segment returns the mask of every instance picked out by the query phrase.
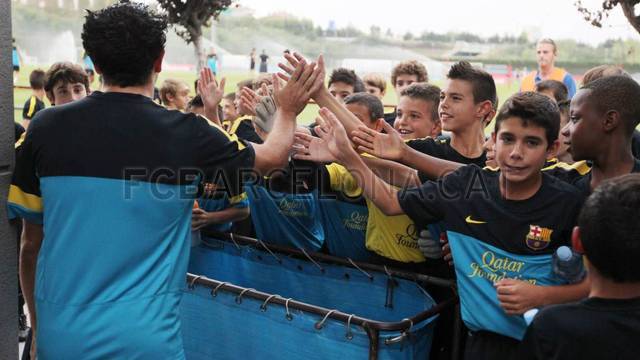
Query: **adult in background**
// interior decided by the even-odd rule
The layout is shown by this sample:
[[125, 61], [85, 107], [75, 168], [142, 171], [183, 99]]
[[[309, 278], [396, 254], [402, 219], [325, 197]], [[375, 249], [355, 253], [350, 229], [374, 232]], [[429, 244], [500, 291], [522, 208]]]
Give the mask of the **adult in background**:
[[572, 76], [564, 68], [555, 67], [555, 62], [557, 55], [557, 47], [554, 41], [548, 38], [545, 38], [538, 41], [536, 48], [536, 54], [538, 65], [538, 70], [532, 72], [524, 77], [521, 84], [520, 91], [536, 91], [536, 84], [544, 80], [554, 80], [562, 82], [567, 87], [568, 93], [568, 97], [572, 98], [576, 91], [576, 83]]
[[[199, 179], [206, 181], [223, 177], [230, 195], [238, 195], [241, 188], [240, 170], [253, 170], [262, 176], [285, 165], [294, 135], [296, 115], [302, 111], [312, 93], [322, 86], [323, 70], [313, 64], [300, 64], [285, 86], [276, 85], [274, 91], [278, 107], [270, 137], [263, 145], [254, 145], [237, 140], [197, 115], [167, 110], [152, 101], [154, 81], [161, 70], [168, 23], [166, 18], [153, 12], [145, 4], [128, 2], [113, 5], [98, 11], [88, 11], [82, 32], [83, 46], [94, 62], [96, 72], [103, 77], [104, 87], [83, 99], [38, 113], [16, 155], [16, 165], [8, 202], [8, 217], [21, 217], [28, 223], [40, 226], [42, 244], [30, 244], [39, 249], [38, 262], [28, 269], [21, 268], [22, 281], [35, 297], [34, 327], [38, 359], [184, 359], [179, 308], [190, 248], [191, 213]], [[217, 118], [216, 108], [223, 94], [224, 78], [219, 86], [209, 68], [205, 68], [200, 77], [199, 90], [208, 117]]]
[[260, 57], [260, 61], [261, 59], [259, 71], [261, 73], [267, 73], [268, 71], [268, 65], [267, 60], [268, 62], [269, 56], [265, 53], [267, 52], [263, 49], [261, 54]]
[[255, 70], [256, 60], [256, 49], [254, 48], [253, 47], [249, 55], [250, 59], [250, 72], [252, 72], [252, 74]]

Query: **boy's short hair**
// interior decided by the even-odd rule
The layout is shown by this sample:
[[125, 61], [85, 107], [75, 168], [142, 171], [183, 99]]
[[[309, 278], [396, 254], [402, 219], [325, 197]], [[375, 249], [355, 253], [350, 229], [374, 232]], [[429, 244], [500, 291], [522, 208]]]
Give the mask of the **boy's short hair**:
[[354, 71], [349, 69], [343, 68], [339, 68], [334, 70], [330, 76], [329, 81], [327, 87], [336, 82], [341, 82], [353, 86], [354, 90], [354, 94], [355, 93], [365, 92], [364, 84]]
[[554, 40], [553, 40], [549, 38], [542, 38], [536, 43], [539, 44], [549, 44], [553, 46], [553, 51], [554, 55], [557, 54], [557, 46]]
[[582, 85], [585, 86], [594, 81], [603, 77], [620, 75], [630, 77], [630, 75], [624, 70], [618, 66], [612, 65], [602, 65], [589, 69], [583, 76]]
[[239, 91], [240, 90], [245, 87], [252, 89], [253, 89], [253, 79], [245, 79], [247, 80], [243, 80], [237, 83], [237, 87]]
[[367, 85], [378, 88], [381, 92], [385, 92], [387, 84], [385, 79], [382, 75], [374, 73], [369, 73], [364, 76], [362, 80]]
[[391, 83], [395, 88], [396, 81], [398, 76], [403, 75], [415, 75], [417, 78], [417, 82], [429, 82], [428, 73], [426, 67], [421, 63], [415, 60], [408, 60], [398, 63], [393, 69], [391, 75]]
[[108, 85], [116, 85], [122, 87], [142, 85], [148, 82], [155, 62], [163, 51], [166, 40], [167, 18], [152, 11], [147, 5], [131, 2], [120, 2], [97, 11], [87, 10], [81, 36], [84, 48], [97, 67], [101, 70], [104, 77], [104, 83]]
[[89, 78], [87, 73], [80, 65], [69, 62], [56, 62], [47, 71], [45, 76], [44, 89], [47, 92], [52, 92], [55, 85], [61, 80], [64, 84], [71, 84], [80, 83], [84, 85], [86, 90], [89, 91]]
[[30, 87], [34, 90], [40, 90], [44, 88], [45, 82], [45, 73], [43, 70], [39, 69], [34, 69], [30, 74], [29, 79]]
[[566, 99], [568, 100], [564, 100], [557, 103], [561, 116], [566, 116], [568, 117], [570, 113], [570, 100]]
[[381, 101], [375, 96], [371, 94], [364, 92], [356, 93], [350, 95], [344, 99], [345, 105], [352, 104], [359, 104], [364, 106], [368, 109], [370, 116], [370, 120], [373, 121], [384, 117], [384, 107]]
[[640, 282], [640, 237], [640, 211], [640, 174], [635, 173], [608, 180], [599, 185], [587, 200], [582, 208], [578, 221], [581, 241], [587, 258], [602, 276], [619, 283]]
[[472, 84], [472, 90], [475, 104], [486, 101], [490, 101], [493, 108], [497, 108], [497, 92], [495, 83], [493, 77], [487, 72], [481, 69], [474, 67], [468, 61], [460, 61], [452, 65], [446, 77], [451, 80], [465, 80]]
[[227, 93], [223, 98], [224, 100], [235, 101], [236, 95], [235, 91], [230, 93]]
[[204, 104], [200, 94], [198, 94], [192, 98], [188, 103], [187, 105], [187, 109], [190, 109], [196, 107], [204, 107]]
[[259, 90], [263, 84], [269, 86], [273, 85], [272, 80], [272, 76], [268, 74], [261, 74], [253, 80], [252, 81], [250, 86], [247, 86], [253, 89], [255, 91]]
[[400, 97], [408, 97], [412, 99], [418, 99], [433, 104], [431, 111], [431, 117], [434, 122], [439, 122], [439, 117], [438, 108], [439, 106], [441, 89], [437, 86], [426, 83], [413, 83], [404, 89], [400, 92]]
[[608, 111], [612, 110], [619, 113], [626, 129], [628, 134], [631, 134], [638, 125], [640, 121], [640, 84], [628, 76], [619, 75], [603, 77], [587, 84], [581, 89], [587, 89], [591, 91], [588, 96], [589, 100], [598, 111], [603, 114]]
[[536, 84], [536, 92], [552, 91], [553, 95], [556, 102], [560, 102], [568, 99], [568, 90], [565, 84], [559, 81], [555, 80], [545, 80]]
[[174, 79], [167, 79], [163, 81], [163, 82], [160, 88], [160, 97], [164, 105], [169, 103], [168, 95], [175, 96], [177, 93], [182, 82]]
[[501, 122], [514, 117], [520, 118], [526, 127], [531, 123], [544, 129], [547, 141], [549, 147], [558, 138], [560, 122], [560, 113], [557, 105], [549, 98], [541, 94], [528, 91], [530, 92], [523, 92], [512, 95], [502, 106], [496, 117], [495, 132], [499, 132]]

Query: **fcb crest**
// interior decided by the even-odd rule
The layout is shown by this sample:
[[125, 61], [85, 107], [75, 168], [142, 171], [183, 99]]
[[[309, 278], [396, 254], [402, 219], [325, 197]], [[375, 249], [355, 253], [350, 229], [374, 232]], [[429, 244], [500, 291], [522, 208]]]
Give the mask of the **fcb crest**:
[[551, 240], [552, 229], [544, 228], [537, 225], [530, 225], [530, 230], [526, 238], [526, 244], [530, 249], [535, 250], [541, 250], [546, 248], [550, 244]]

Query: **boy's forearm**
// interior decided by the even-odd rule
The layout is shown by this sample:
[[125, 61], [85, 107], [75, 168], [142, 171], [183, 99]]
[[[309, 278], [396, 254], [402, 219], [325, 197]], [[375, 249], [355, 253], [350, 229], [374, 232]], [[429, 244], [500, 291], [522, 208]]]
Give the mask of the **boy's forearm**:
[[43, 238], [42, 225], [36, 225], [23, 222], [23, 231], [21, 237], [21, 243], [19, 267], [20, 282], [23, 294], [29, 313], [29, 318], [32, 329], [36, 330], [36, 317], [35, 298], [34, 294], [35, 288], [35, 279], [37, 260]]
[[341, 102], [331, 95], [327, 89], [323, 87], [317, 93], [314, 97], [314, 99], [319, 106], [327, 108], [335, 115], [345, 128], [346, 132], [350, 136], [351, 132], [358, 129], [356, 128], [363, 123], [345, 107]]
[[435, 180], [447, 174], [456, 170], [465, 165], [459, 163], [438, 158], [420, 152], [406, 145], [405, 146], [402, 158], [402, 163], [427, 175], [430, 179]]
[[416, 171], [409, 167], [394, 161], [370, 157], [361, 157], [365, 163], [376, 175], [389, 184], [402, 188], [413, 187], [421, 184]]
[[241, 208], [232, 207], [225, 209], [210, 213], [211, 219], [213, 223], [225, 223], [239, 221], [244, 219], [249, 216], [249, 208]]
[[397, 196], [397, 190], [386, 183], [376, 176], [367, 166], [359, 155], [352, 151], [351, 154], [342, 159], [343, 165], [349, 170], [351, 174], [356, 180], [358, 184], [363, 190], [365, 197], [374, 203], [386, 215], [399, 215], [404, 213], [399, 203]]
[[542, 306], [557, 304], [561, 304], [570, 302], [574, 302], [588, 297], [590, 289], [590, 282], [587, 276], [581, 283], [576, 284], [552, 286], [541, 287], [543, 294], [542, 298], [543, 300]]
[[263, 176], [273, 170], [282, 168], [286, 166], [288, 160], [288, 156], [294, 140], [294, 134], [296, 126], [296, 114], [292, 112], [285, 112], [278, 109], [275, 115], [274, 125], [266, 140], [263, 144], [254, 144], [255, 156], [255, 160], [254, 169]]

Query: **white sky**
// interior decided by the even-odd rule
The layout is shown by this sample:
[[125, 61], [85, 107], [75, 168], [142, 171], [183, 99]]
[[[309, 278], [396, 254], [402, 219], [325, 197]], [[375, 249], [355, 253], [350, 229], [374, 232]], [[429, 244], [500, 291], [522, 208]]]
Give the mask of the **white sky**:
[[[449, 31], [465, 31], [484, 36], [511, 34], [518, 35], [524, 30], [537, 29], [536, 35], [557, 39], [568, 38], [596, 45], [596, 44], [610, 38], [632, 38], [640, 41], [640, 36], [627, 22], [618, 6], [603, 23], [603, 28], [594, 27], [584, 20], [574, 5], [574, 0], [513, 0], [509, 1], [487, 0], [366, 0], [238, 0], [239, 4], [256, 10], [255, 15], [260, 17], [276, 12], [284, 11], [299, 17], [310, 18], [315, 24], [326, 28], [330, 20], [334, 20], [339, 28], [350, 24], [367, 32], [371, 25], [378, 25], [384, 30], [389, 27], [396, 33], [404, 33], [411, 30], [416, 36], [426, 30], [441, 33]], [[584, 0], [583, 4], [593, 9], [599, 8], [603, 0]]]

